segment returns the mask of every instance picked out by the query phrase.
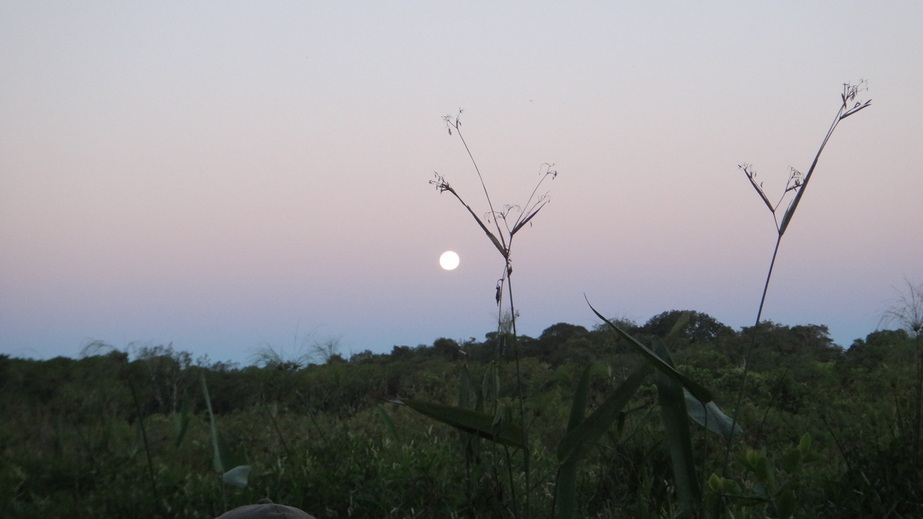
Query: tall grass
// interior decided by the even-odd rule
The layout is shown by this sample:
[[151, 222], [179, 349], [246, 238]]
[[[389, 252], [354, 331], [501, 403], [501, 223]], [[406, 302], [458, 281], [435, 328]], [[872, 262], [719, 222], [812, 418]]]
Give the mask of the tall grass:
[[[480, 168], [464, 136], [461, 121], [461, 109], [456, 116], [446, 115], [444, 119], [449, 135], [457, 135], [464, 147], [480, 183], [488, 211], [480, 217], [441, 174], [435, 172], [435, 179], [429, 182], [441, 193], [450, 193], [468, 212], [501, 256], [503, 268], [495, 287], [495, 300], [498, 308], [497, 321], [497, 331], [499, 342], [499, 354], [503, 353], [509, 340], [515, 364], [518, 411], [520, 428], [517, 434], [521, 434], [525, 485], [525, 508], [527, 517], [530, 504], [531, 473], [528, 436], [526, 420], [521, 367], [519, 361], [518, 331], [516, 323], [518, 315], [514, 301], [512, 280], [513, 268], [511, 256], [514, 237], [550, 202], [547, 194], [537, 194], [545, 180], [556, 178], [557, 172], [551, 163], [543, 163], [539, 172], [539, 179], [524, 205], [504, 205], [499, 211], [493, 202]], [[504, 306], [504, 293], [508, 304]]]
[[[579, 464], [622, 413], [624, 407], [652, 372], [657, 372], [656, 382], [681, 509], [691, 515], [701, 508], [702, 498], [700, 483], [694, 466], [688, 419], [687, 396], [702, 409], [695, 408], [698, 415], [712, 418], [712, 427], [708, 427], [707, 417], [702, 424], [710, 430], [734, 435], [734, 424], [723, 423], [720, 427], [713, 426], [727, 417], [713, 404], [710, 391], [676, 371], [665, 345], [657, 341], [650, 348], [608, 320], [591, 306], [593, 312], [641, 354], [646, 361], [606, 397], [592, 413], [586, 415], [587, 390], [593, 366], [588, 366], [575, 389], [565, 435], [557, 442], [553, 513], [556, 517], [569, 518], [576, 516], [576, 486]], [[516, 328], [516, 310], [513, 298], [511, 253], [514, 237], [547, 203], [546, 195], [536, 196], [542, 183], [557, 174], [548, 163], [543, 165], [540, 179], [524, 206], [506, 206], [500, 211], [496, 210], [483, 176], [462, 132], [460, 115], [445, 118], [449, 134], [459, 135], [482, 187], [489, 211], [482, 219], [441, 174], [436, 173], [432, 183], [440, 193], [449, 192], [466, 209], [500, 254], [503, 261], [503, 271], [496, 285], [496, 302], [498, 306], [498, 333], [503, 351], [504, 340], [510, 339], [516, 369], [517, 385], [516, 396], [519, 418], [517, 426], [511, 426], [499, 406], [493, 416], [478, 410], [466, 409], [462, 397], [459, 407], [396, 399], [392, 402], [405, 404], [423, 414], [459, 429], [465, 433], [492, 441], [505, 449], [518, 448], [522, 450], [524, 479], [523, 516], [530, 516], [532, 484], [530, 469], [531, 457]], [[676, 323], [669, 336], [681, 334], [688, 320], [687, 316]], [[514, 494], [513, 515], [520, 516], [520, 507]], [[515, 491], [510, 465], [510, 492]], [[462, 383], [467, 386], [467, 372], [463, 370]], [[508, 311], [503, 306], [504, 293], [508, 300]]]
[[[814, 174], [821, 155], [837, 127], [844, 120], [869, 106], [872, 100], [862, 101], [858, 99], [860, 93], [866, 89], [865, 82], [861, 80], [858, 84], [844, 83], [839, 107], [812, 161], [806, 174], [792, 167], [789, 177], [781, 196], [774, 204], [765, 192], [762, 183], [757, 181], [757, 173], [753, 166], [747, 162], [738, 166], [772, 215], [776, 231], [776, 238], [759, 303], [754, 325], [751, 329], [751, 336], [745, 355], [743, 372], [732, 416], [732, 423], [736, 425], [747, 386], [753, 352], [757, 343], [758, 333], [769, 287], [783, 237], [788, 228]], [[734, 436], [728, 436], [725, 452], [724, 475], [728, 474]], [[785, 201], [789, 201], [780, 219], [778, 215]]]
[[[576, 509], [576, 478], [580, 461], [612, 423], [649, 374], [655, 372], [663, 424], [672, 463], [675, 488], [682, 513], [690, 517], [701, 516], [705, 511], [700, 472], [695, 465], [691, 442], [690, 419], [725, 438], [725, 456], [723, 474], [727, 476], [734, 439], [742, 432], [737, 423], [770, 281], [781, 243], [816, 169], [820, 156], [840, 122], [869, 106], [870, 101], [856, 101], [865, 84], [844, 84], [839, 108], [806, 174], [793, 168], [781, 197], [773, 204], [756, 179], [756, 172], [750, 164], [742, 164], [740, 168], [773, 216], [777, 234], [750, 341], [745, 353], [745, 366], [731, 417], [724, 415], [716, 406], [708, 389], [676, 371], [665, 343], [655, 339], [651, 345], [643, 343], [609, 320], [590, 305], [593, 312], [646, 360], [592, 412], [586, 417], [586, 387], [593, 367], [589, 366], [576, 387], [564, 437], [557, 444], [558, 461], [553, 512], [557, 517], [574, 517]], [[467, 152], [481, 185], [489, 210], [482, 219], [441, 174], [436, 173], [432, 183], [442, 193], [448, 192], [462, 204], [501, 255], [504, 270], [496, 285], [496, 300], [498, 307], [498, 336], [503, 340], [510, 336], [517, 373], [518, 427], [510, 428], [498, 413], [493, 417], [480, 411], [414, 402], [403, 402], [423, 414], [506, 447], [522, 448], [525, 477], [525, 516], [530, 513], [530, 451], [517, 343], [516, 310], [513, 301], [511, 251], [513, 237], [548, 203], [545, 196], [535, 197], [544, 179], [557, 175], [548, 165], [526, 204], [511, 217], [514, 206], [506, 206], [500, 211], [496, 210], [480, 169], [462, 133], [460, 114], [444, 118], [450, 135], [457, 134]], [[780, 484], [768, 469], [763, 469], [767, 462], [764, 454], [751, 452], [741, 463], [756, 475], [765, 491], [755, 497], [778, 513], [795, 510], [794, 493], [789, 483]], [[811, 459], [811, 437], [806, 435], [788, 457], [798, 461], [786, 467], [787, 475], [794, 474]], [[709, 484], [721, 497], [715, 501], [714, 516], [722, 516], [728, 494], [738, 487], [713, 474]], [[504, 334], [503, 293], [507, 295], [510, 333]], [[676, 322], [670, 336], [681, 333], [687, 323], [688, 316]], [[784, 212], [779, 211], [787, 200]], [[520, 513], [517, 505], [513, 514]]]

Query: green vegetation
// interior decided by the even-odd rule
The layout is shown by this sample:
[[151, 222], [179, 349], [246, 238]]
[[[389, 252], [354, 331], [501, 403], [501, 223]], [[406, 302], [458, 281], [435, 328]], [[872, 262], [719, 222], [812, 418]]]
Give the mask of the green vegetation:
[[[509, 463], [504, 446], [485, 441], [472, 442], [452, 428], [406, 407], [385, 403], [383, 398], [457, 405], [462, 373], [468, 372], [469, 397], [486, 389], [502, 407], [516, 396], [516, 388], [501, 384], [516, 370], [511, 358], [496, 359], [496, 334], [491, 331], [482, 342], [441, 339], [428, 346], [395, 346], [389, 354], [362, 353], [296, 369], [192, 363], [188, 354], [167, 348], [151, 348], [132, 358], [117, 349], [78, 359], [58, 358], [42, 361], [0, 357], [0, 453], [0, 505], [5, 517], [214, 517], [225, 508], [268, 498], [303, 508], [320, 517], [508, 517], [524, 489], [521, 472], [512, 479], [500, 468]], [[729, 474], [720, 477], [725, 440], [695, 425], [691, 430], [694, 476], [706, 501], [724, 493], [741, 496], [729, 504], [735, 517], [898, 517], [919, 517], [923, 511], [923, 470], [911, 457], [916, 431], [917, 360], [923, 343], [906, 330], [877, 331], [843, 349], [832, 344], [823, 325], [786, 326], [762, 322], [739, 419], [745, 431], [737, 443]], [[582, 386], [586, 413], [594, 412], [646, 360], [609, 326], [591, 329], [559, 322], [535, 338], [521, 337], [520, 366], [529, 424], [532, 467], [532, 516], [547, 517], [553, 508], [561, 438], [567, 434], [576, 389]], [[584, 448], [573, 484], [577, 517], [673, 517], [680, 509], [656, 384], [647, 377], [608, 427]], [[684, 327], [667, 342], [679, 373], [707, 383], [717, 402], [736, 396], [751, 329], [735, 331], [704, 314], [691, 311]], [[209, 414], [199, 377], [207, 383], [217, 430], [227, 447], [223, 466], [251, 465], [249, 483], [243, 487], [224, 484], [216, 468]], [[639, 340], [649, 343], [685, 313], [672, 311], [656, 316], [641, 327], [622, 322]]]
[[[856, 100], [859, 87], [846, 84], [838, 112], [805, 176], [794, 169], [780, 201], [772, 205], [750, 165], [740, 166], [776, 221], [777, 238], [754, 326], [737, 331], [695, 311], [666, 311], [643, 325], [609, 319], [589, 305], [603, 324], [594, 330], [559, 322], [535, 338], [518, 335], [511, 279], [511, 241], [548, 202], [536, 193], [545, 179], [557, 176], [546, 163], [526, 204], [495, 209], [481, 172], [461, 133], [460, 117], [446, 117], [449, 133], [460, 137], [481, 184], [489, 211], [481, 218], [439, 173], [431, 183], [460, 202], [501, 255], [504, 269], [496, 284], [497, 326], [482, 342], [439, 339], [430, 346], [395, 346], [390, 354], [361, 353], [345, 359], [335, 339], [315, 348], [325, 362], [311, 365], [308, 354], [287, 359], [282, 351], [266, 346], [255, 355], [259, 365], [245, 368], [199, 362], [169, 346], [141, 350], [131, 362], [127, 354], [100, 344], [90, 344], [81, 360], [55, 359], [45, 362], [0, 357], [5, 422], [0, 440], [5, 461], [0, 477], [4, 511], [13, 516], [211, 517], [232, 506], [266, 497], [311, 511], [320, 517], [779, 517], [919, 517], [923, 511], [923, 474], [918, 463], [923, 415], [923, 350], [920, 338], [920, 288], [913, 286], [884, 316], [903, 329], [873, 333], [845, 351], [832, 343], [824, 326], [784, 326], [760, 320], [780, 242], [837, 123], [870, 105]], [[776, 211], [790, 195], [791, 200], [780, 222]], [[717, 404], [734, 402], [728, 417]]]

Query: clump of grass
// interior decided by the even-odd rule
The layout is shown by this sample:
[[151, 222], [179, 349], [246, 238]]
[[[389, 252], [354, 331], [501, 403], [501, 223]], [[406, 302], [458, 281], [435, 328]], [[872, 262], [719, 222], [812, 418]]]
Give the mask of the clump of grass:
[[911, 426], [912, 442], [912, 464], [917, 465], [919, 460], [921, 437], [923, 437], [923, 397], [923, 282], [915, 286], [910, 280], [906, 280], [906, 288], [886, 311], [882, 317], [880, 324], [896, 324], [905, 330], [915, 339], [916, 347], [916, 383], [914, 399], [914, 418]]
[[907, 278], [905, 290], [900, 291], [899, 295], [884, 313], [878, 325], [897, 325], [909, 332], [914, 337], [920, 337], [923, 333], [923, 283], [915, 285]]

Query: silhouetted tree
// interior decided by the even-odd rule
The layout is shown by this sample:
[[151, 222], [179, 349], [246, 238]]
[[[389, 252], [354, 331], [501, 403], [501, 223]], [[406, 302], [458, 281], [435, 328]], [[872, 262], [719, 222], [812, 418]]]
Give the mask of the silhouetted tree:
[[646, 322], [639, 330], [642, 333], [663, 338], [669, 334], [678, 321], [684, 314], [688, 314], [688, 321], [684, 328], [682, 336], [689, 342], [712, 342], [723, 336], [735, 334], [734, 329], [720, 322], [707, 314], [689, 310], [672, 310], [658, 314]]

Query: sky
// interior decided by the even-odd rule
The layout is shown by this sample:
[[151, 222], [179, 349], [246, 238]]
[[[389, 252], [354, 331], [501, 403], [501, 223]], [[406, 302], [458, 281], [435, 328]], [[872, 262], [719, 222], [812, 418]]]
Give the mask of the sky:
[[[55, 2], [0, 0], [0, 354], [40, 359], [78, 355], [85, 344], [99, 340], [119, 349], [166, 345], [217, 361], [249, 362], [265, 346], [293, 355], [315, 343], [337, 341], [344, 355], [431, 343], [438, 338], [481, 338], [496, 327], [495, 286], [504, 261], [462, 205], [428, 183], [440, 173], [480, 216], [489, 209], [459, 134], [447, 132], [443, 116], [461, 113], [462, 129], [495, 205], [526, 203], [546, 162], [559, 174], [539, 187], [551, 202], [514, 239], [512, 280], [520, 333], [533, 336], [559, 321], [591, 327], [598, 323], [585, 297], [604, 315], [642, 322], [666, 310], [701, 311], [736, 329], [753, 324], [776, 236], [772, 216], [737, 165], [751, 163], [771, 199], [783, 192], [791, 167], [806, 172], [839, 106], [842, 83], [864, 80], [872, 106], [842, 121], [826, 148], [781, 246], [762, 317], [784, 325], [826, 324], [834, 341], [844, 347], [872, 332], [907, 281], [922, 281], [923, 120], [923, 2], [714, 2], [352, 2], [270, 1]], [[462, 258], [457, 270], [442, 271], [437, 258], [451, 248]]]

